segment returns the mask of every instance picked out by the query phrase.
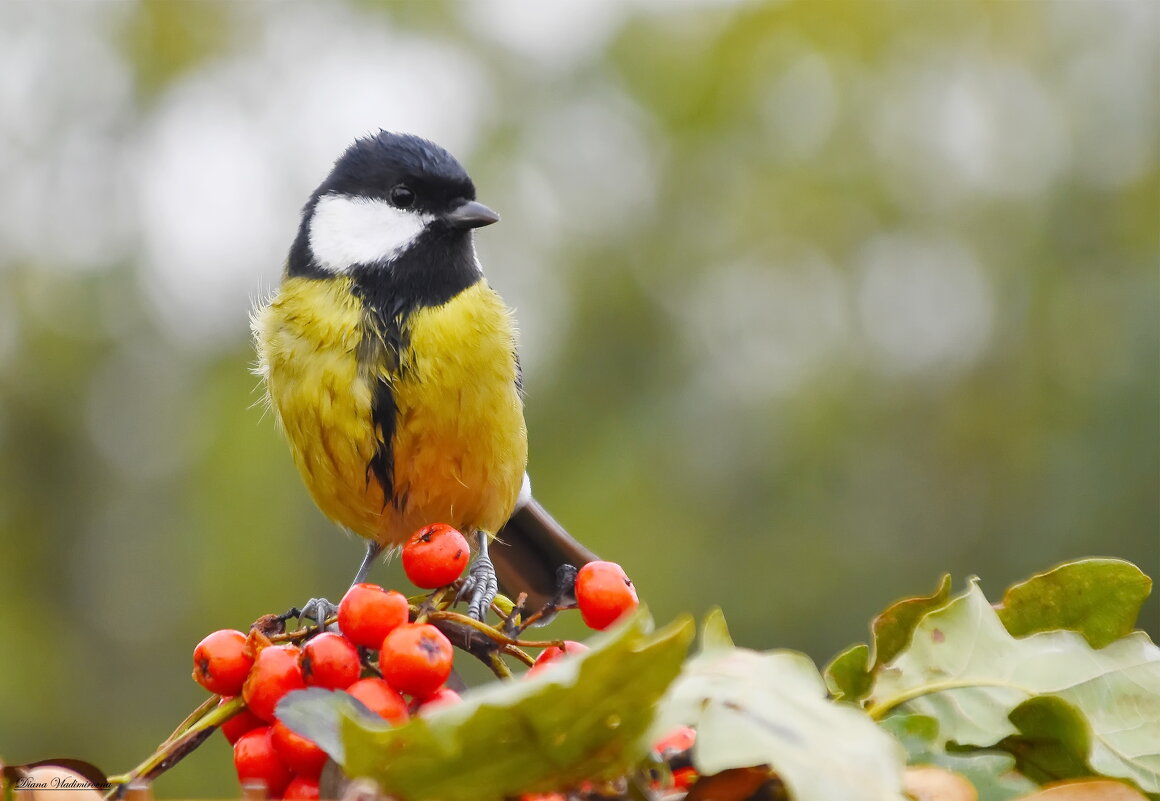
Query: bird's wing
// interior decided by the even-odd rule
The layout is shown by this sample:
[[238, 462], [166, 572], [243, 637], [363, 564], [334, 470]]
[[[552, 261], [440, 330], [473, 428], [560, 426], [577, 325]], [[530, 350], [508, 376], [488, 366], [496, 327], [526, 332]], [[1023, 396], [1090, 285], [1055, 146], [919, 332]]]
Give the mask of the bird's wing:
[[533, 498], [518, 508], [498, 533], [489, 550], [501, 587], [513, 599], [521, 592], [528, 593], [527, 610], [537, 610], [552, 597], [556, 589], [556, 571], [560, 565], [569, 564], [578, 567], [598, 559], [597, 555], [576, 540]]

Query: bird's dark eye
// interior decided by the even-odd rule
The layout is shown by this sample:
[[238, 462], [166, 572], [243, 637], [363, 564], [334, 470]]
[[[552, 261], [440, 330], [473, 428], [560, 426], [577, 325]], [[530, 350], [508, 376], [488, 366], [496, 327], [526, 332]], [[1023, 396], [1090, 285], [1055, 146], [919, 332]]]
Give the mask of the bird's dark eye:
[[402, 184], [394, 186], [390, 191], [389, 198], [391, 204], [398, 208], [405, 209], [410, 208], [414, 205], [415, 199], [415, 194], [410, 188]]

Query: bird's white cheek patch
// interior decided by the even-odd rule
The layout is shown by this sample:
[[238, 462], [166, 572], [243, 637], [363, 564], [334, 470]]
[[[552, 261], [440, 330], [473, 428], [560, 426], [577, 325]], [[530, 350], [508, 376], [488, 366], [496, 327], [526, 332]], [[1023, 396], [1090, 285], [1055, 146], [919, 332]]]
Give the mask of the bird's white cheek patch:
[[338, 273], [346, 272], [356, 265], [390, 260], [406, 248], [422, 231], [431, 218], [426, 215], [394, 207], [384, 200], [342, 195], [325, 195], [318, 200], [311, 222], [309, 234], [311, 248], [319, 266], [328, 271]]

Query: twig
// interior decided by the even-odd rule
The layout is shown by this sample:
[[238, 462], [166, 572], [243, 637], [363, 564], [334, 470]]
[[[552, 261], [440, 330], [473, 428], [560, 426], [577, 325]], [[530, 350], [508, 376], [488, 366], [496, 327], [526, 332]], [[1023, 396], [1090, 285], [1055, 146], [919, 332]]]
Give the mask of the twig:
[[525, 648], [545, 648], [553, 646], [563, 647], [563, 640], [536, 641], [526, 640], [509, 637], [493, 627], [464, 614], [451, 611], [435, 611], [430, 614], [430, 620], [444, 620], [454, 622], [480, 632], [499, 645], [507, 645]]
[[[175, 765], [193, 750], [220, 725], [243, 709], [244, 701], [239, 695], [225, 704], [217, 705], [218, 696], [213, 696], [188, 717], [173, 735], [166, 739], [149, 758], [126, 774], [108, 777], [112, 788], [107, 798], [117, 798], [126, 786], [137, 781], [151, 781]], [[197, 712], [207, 707], [210, 701], [214, 702], [214, 706], [197, 718]]]
[[159, 747], [159, 750], [179, 738], [193, 725], [212, 710], [221, 700], [221, 695], [211, 695], [182, 721], [169, 736], [162, 743]]

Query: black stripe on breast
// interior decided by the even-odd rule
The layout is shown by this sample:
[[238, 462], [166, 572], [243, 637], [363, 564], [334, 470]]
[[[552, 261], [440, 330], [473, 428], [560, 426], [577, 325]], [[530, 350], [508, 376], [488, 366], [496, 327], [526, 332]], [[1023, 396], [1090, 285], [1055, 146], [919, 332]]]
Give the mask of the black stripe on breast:
[[395, 487], [393, 442], [397, 421], [397, 409], [391, 381], [422, 380], [421, 376], [411, 375], [413, 360], [409, 358], [410, 341], [409, 326], [413, 313], [419, 309], [441, 306], [483, 278], [475, 260], [469, 232], [433, 231], [429, 229], [404, 253], [389, 263], [356, 266], [351, 272], [354, 293], [362, 302], [366, 312], [358, 358], [360, 367], [372, 380], [372, 420], [376, 433], [376, 449], [368, 463], [366, 473], [368, 485], [373, 476], [384, 490], [384, 502], [401, 509], [406, 503], [405, 494]]

